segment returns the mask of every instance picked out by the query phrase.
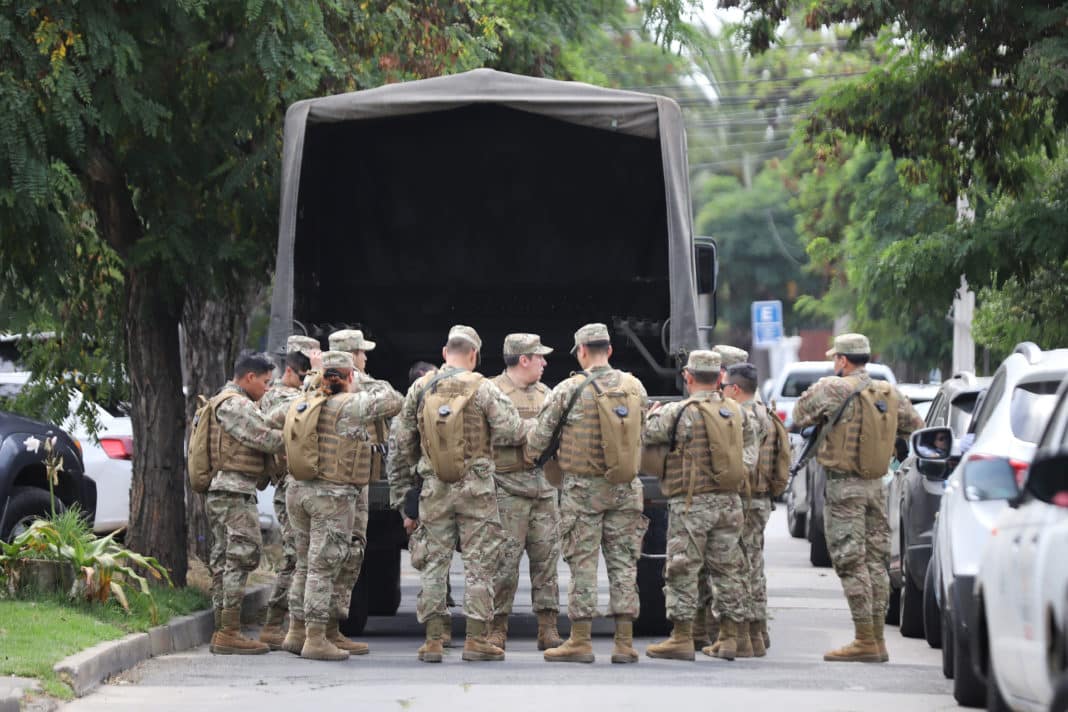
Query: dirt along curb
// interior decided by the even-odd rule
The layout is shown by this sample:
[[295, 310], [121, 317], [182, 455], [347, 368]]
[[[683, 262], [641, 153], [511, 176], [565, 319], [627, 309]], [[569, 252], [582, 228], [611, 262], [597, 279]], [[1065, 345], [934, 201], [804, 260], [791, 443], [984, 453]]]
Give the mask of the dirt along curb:
[[[105, 641], [60, 661], [53, 668], [56, 674], [71, 687], [78, 698], [85, 695], [110, 676], [129, 669], [152, 657], [191, 649], [208, 643], [214, 630], [213, 611], [207, 610], [173, 619], [166, 624], [152, 628], [147, 633], [135, 633], [114, 641]], [[243, 601], [242, 622], [258, 622], [267, 603], [272, 587], [269, 583], [248, 590]], [[0, 710], [3, 710], [4, 699], [0, 699]]]

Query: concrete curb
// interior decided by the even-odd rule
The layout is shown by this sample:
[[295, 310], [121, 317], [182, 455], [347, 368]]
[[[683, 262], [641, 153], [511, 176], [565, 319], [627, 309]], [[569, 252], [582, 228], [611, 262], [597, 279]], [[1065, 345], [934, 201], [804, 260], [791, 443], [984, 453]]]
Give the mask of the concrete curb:
[[30, 678], [12, 677], [0, 677], [0, 712], [20, 712], [20, 700], [25, 692], [38, 690], [39, 686], [36, 680]]
[[[63, 660], [54, 666], [54, 672], [73, 689], [76, 696], [84, 696], [108, 677], [131, 668], [149, 658], [194, 648], [209, 643], [214, 630], [213, 611], [207, 610], [170, 620], [166, 625], [154, 627], [146, 633], [136, 633], [117, 640], [100, 643]], [[258, 622], [272, 590], [272, 584], [264, 584], [247, 591], [242, 606], [242, 622]], [[0, 698], [0, 712], [7, 712], [6, 698]], [[17, 699], [12, 710], [17, 710]]]

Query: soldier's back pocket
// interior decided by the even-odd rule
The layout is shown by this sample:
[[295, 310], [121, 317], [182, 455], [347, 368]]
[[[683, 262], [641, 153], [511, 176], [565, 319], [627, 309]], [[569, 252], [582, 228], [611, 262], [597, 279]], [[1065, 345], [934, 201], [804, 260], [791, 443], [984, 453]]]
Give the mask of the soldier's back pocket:
[[420, 524], [409, 537], [408, 545], [412, 567], [417, 570], [422, 570], [426, 564], [428, 559], [427, 533], [425, 528]]

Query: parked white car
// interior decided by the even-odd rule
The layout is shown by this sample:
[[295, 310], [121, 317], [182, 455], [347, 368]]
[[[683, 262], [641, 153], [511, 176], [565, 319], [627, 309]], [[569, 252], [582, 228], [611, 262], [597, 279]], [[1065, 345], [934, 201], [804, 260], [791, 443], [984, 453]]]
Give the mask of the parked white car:
[[[1015, 496], [1056, 401], [1057, 388], [1068, 373], [1068, 349], [1043, 351], [1033, 343], [1023, 343], [1000, 365], [974, 415], [961, 447], [961, 461], [947, 480], [936, 522], [931, 577], [940, 618], [944, 673], [954, 679], [953, 690], [957, 702], [968, 707], [984, 704], [985, 686], [973, 667], [970, 640], [975, 612], [975, 581], [984, 549], [997, 518], [1007, 506], [1007, 501]], [[953, 434], [949, 428], [930, 428], [913, 435], [915, 439], [938, 430], [949, 431], [951, 443]], [[921, 458], [933, 463], [938, 459]]]
[[1068, 597], [1068, 452], [1068, 379], [1064, 380], [1057, 395], [1057, 404], [1040, 442], [1019, 494], [997, 518], [983, 556], [975, 586], [976, 610], [972, 650], [976, 671], [986, 682], [987, 710], [1048, 710], [1059, 678], [1068, 672], [1065, 632]]
[[[792, 412], [796, 402], [805, 390], [822, 378], [833, 375], [833, 362], [828, 361], [804, 361], [787, 364], [782, 371], [774, 380], [769, 392], [766, 402], [774, 404], [776, 412], [788, 430], [792, 430]], [[893, 384], [898, 383], [891, 369], [884, 364], [868, 363], [866, 369], [874, 379], [885, 380]]]

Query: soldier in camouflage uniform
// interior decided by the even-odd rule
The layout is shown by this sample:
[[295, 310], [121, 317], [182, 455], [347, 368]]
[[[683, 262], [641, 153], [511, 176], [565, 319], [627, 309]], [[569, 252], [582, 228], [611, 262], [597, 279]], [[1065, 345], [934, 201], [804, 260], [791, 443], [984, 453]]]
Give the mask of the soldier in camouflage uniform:
[[258, 487], [265, 487], [274, 465], [274, 454], [282, 450], [282, 431], [271, 426], [257, 404], [270, 386], [274, 365], [266, 355], [248, 354], [237, 358], [233, 378], [216, 397], [228, 396], [216, 405], [215, 416], [222, 434], [216, 439], [213, 435], [211, 461], [220, 468], [213, 477], [206, 497], [205, 506], [213, 538], [209, 567], [212, 577], [212, 594], [214, 609], [219, 612], [210, 650], [218, 654], [260, 654], [270, 651], [266, 644], [246, 638], [240, 632], [241, 605], [248, 576], [259, 565], [262, 549], [256, 493]]
[[[615, 619], [615, 636], [612, 663], [633, 663], [639, 659], [633, 647], [633, 621], [640, 613], [635, 571], [648, 521], [642, 514], [642, 486], [639, 478], [617, 485], [605, 479], [606, 467], [595, 389], [623, 389], [640, 397], [643, 424], [648, 401], [644, 387], [636, 378], [609, 366], [612, 349], [605, 324], [586, 324], [576, 332], [573, 353], [584, 370], [556, 386], [549, 395], [528, 440], [528, 451], [535, 459], [551, 446], [553, 431], [565, 416], [558, 459], [563, 478], [560, 511], [561, 550], [572, 572], [567, 613], [572, 623], [570, 637], [561, 646], [545, 651], [544, 658], [551, 662], [594, 662], [590, 633], [593, 617], [597, 615], [597, 580], [598, 552], [604, 554], [610, 585], [609, 615]], [[569, 412], [564, 415], [577, 389], [588, 379], [592, 376]]]
[[[490, 381], [473, 372], [479, 359], [482, 342], [473, 327], [454, 325], [443, 350], [444, 365], [438, 371], [422, 376], [411, 386], [390, 432], [390, 452], [387, 464], [392, 506], [402, 510], [409, 491], [416, 487], [422, 478], [417, 521], [412, 521], [411, 547], [413, 566], [421, 570], [422, 589], [417, 600], [417, 619], [426, 625], [426, 640], [417, 657], [425, 662], [440, 662], [443, 656], [442, 635], [448, 613], [446, 605], [448, 569], [459, 536], [465, 576], [464, 604], [467, 621], [467, 632], [462, 659], [469, 661], [503, 660], [504, 652], [486, 640], [494, 610], [493, 575], [500, 565], [501, 549], [506, 537], [500, 523], [494, 480], [494, 466], [490, 442], [520, 444], [525, 436], [525, 426], [512, 402]], [[425, 433], [424, 419], [435, 415], [425, 413], [426, 400], [446, 397], [467, 398], [463, 408], [454, 414], [444, 404], [435, 411], [440, 417], [461, 416], [463, 427], [462, 451], [446, 453], [462, 459], [462, 470], [457, 481], [449, 483], [437, 476], [428, 448], [439, 448], [436, 432]]]
[[749, 477], [749, 495], [743, 498], [744, 523], [741, 544], [747, 569], [746, 573], [749, 629], [754, 656], [761, 657], [766, 654], [767, 632], [767, 589], [764, 558], [764, 532], [772, 510], [772, 497], [781, 494], [789, 481], [774, 471], [774, 422], [770, 419], [778, 417], [755, 398], [759, 373], [753, 364], [743, 363], [729, 366], [722, 388], [724, 395], [741, 403], [754, 423], [760, 448], [758, 460]]
[[[335, 591], [338, 619], [348, 619], [352, 592], [361, 570], [367, 543], [367, 530], [369, 514], [369, 487], [363, 487], [354, 503], [354, 514], [350, 552], [336, 581]], [[382, 476], [384, 459], [383, 454], [388, 436], [388, 420], [383, 418], [361, 426], [358, 438], [361, 444], [356, 466], [369, 481], [378, 481]], [[365, 383], [375, 381], [367, 374], [366, 367], [369, 352], [375, 350], [376, 342], [365, 339], [362, 330], [340, 330], [329, 335], [329, 350], [345, 351], [351, 354], [355, 365], [354, 386], [357, 391]], [[331, 631], [327, 634], [337, 644], [346, 645], [347, 640], [342, 636]]]
[[[288, 596], [296, 561], [293, 536], [285, 506], [285, 480], [287, 472], [285, 467], [280, 467], [272, 480], [274, 487], [273, 504], [280, 531], [283, 548], [283, 559], [277, 572], [274, 587], [268, 602], [266, 620], [260, 634], [259, 640], [269, 646], [271, 650], [280, 650], [286, 633], [282, 626], [288, 607]], [[260, 407], [269, 420], [284, 422], [284, 413], [292, 401], [300, 395], [303, 380], [312, 367], [312, 357], [318, 358], [320, 346], [317, 340], [303, 335], [293, 335], [288, 337], [284, 352], [284, 371], [281, 380], [275, 383], [259, 402]]]
[[[489, 641], [504, 650], [506, 644], [508, 621], [519, 582], [519, 566], [524, 549], [528, 555], [533, 609], [538, 619], [538, 649], [542, 651], [562, 644], [557, 628], [559, 597], [557, 567], [559, 556], [559, 517], [556, 504], [556, 491], [549, 483], [541, 469], [526, 461], [522, 447], [495, 444], [494, 453], [498, 508], [508, 539], [495, 583], [495, 614]], [[553, 350], [543, 345], [537, 334], [509, 334], [504, 340], [503, 351], [506, 370], [492, 381], [514, 402], [522, 418], [533, 418], [537, 416], [550, 389], [539, 381], [546, 365], [545, 356]]]
[[[756, 435], [741, 406], [718, 391], [720, 357], [710, 350], [691, 351], [684, 373], [689, 398], [684, 401], [653, 406], [645, 430], [646, 443], [675, 445], [667, 455], [661, 489], [668, 498], [669, 518], [664, 592], [667, 615], [674, 625], [670, 639], [647, 648], [649, 657], [685, 660], [694, 660], [693, 621], [701, 605], [698, 590], [699, 572], [708, 571], [720, 626], [717, 645], [702, 649], [707, 654], [732, 661], [748, 644], [748, 629], [743, 627], [746, 609], [743, 555], [739, 543], [743, 522], [742, 502], [739, 492], [758, 452]], [[714, 439], [705, 417], [713, 418], [720, 429]], [[711, 415], [705, 416], [700, 409], [707, 408]]]
[[[798, 427], [825, 424], [816, 458], [826, 471], [824, 523], [827, 542], [835, 570], [842, 582], [854, 623], [855, 639], [849, 644], [824, 655], [826, 661], [886, 662], [889, 658], [882, 633], [889, 596], [889, 582], [886, 568], [890, 549], [886, 505], [886, 493], [881, 478], [889, 464], [895, 429], [898, 435], [906, 435], [924, 423], [907, 398], [891, 386], [876, 385], [865, 368], [871, 353], [868, 338], [860, 334], [845, 334], [837, 337], [827, 356], [834, 359], [835, 376], [823, 378], [803, 393], [795, 405], [792, 419]], [[887, 452], [885, 465], [870, 470], [859, 464], [874, 449]], [[874, 391], [881, 400], [875, 401], [872, 410], [881, 414], [867, 416], [861, 402], [865, 390]], [[874, 429], [882, 427], [878, 419], [890, 419], [886, 442], [875, 442]], [[848, 398], [848, 402], [837, 424], [830, 423]]]
[[[334, 584], [350, 552], [355, 500], [367, 483], [355, 469], [359, 438], [369, 421], [394, 415], [400, 409], [401, 397], [387, 382], [378, 381], [362, 382], [358, 391], [354, 388], [352, 356], [347, 352], [327, 351], [322, 356], [322, 378], [319, 390], [328, 397], [321, 407], [314, 433], [318, 449], [318, 476], [308, 480], [296, 480], [290, 474], [287, 486], [287, 507], [294, 534], [297, 562], [289, 599], [291, 622], [282, 649], [316, 660], [344, 660], [351, 654], [367, 654], [368, 646], [341, 639], [339, 648], [332, 639], [338, 637]], [[287, 448], [294, 435], [286, 425]], [[301, 400], [290, 407], [299, 409], [303, 404]]]

